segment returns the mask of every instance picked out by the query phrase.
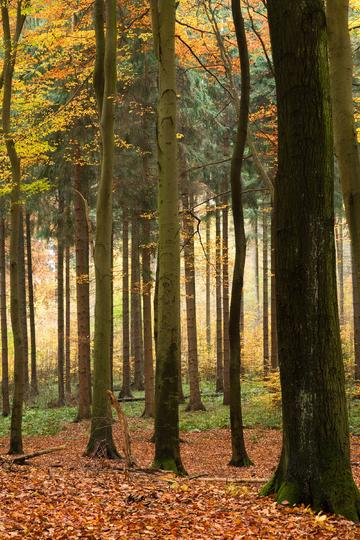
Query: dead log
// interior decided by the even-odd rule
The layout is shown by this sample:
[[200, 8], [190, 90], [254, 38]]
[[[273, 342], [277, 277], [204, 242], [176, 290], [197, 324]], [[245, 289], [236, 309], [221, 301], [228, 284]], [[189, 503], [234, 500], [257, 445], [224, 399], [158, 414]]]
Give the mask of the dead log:
[[1, 464], [14, 464], [21, 465], [25, 463], [26, 461], [36, 457], [41, 456], [46, 454], [58, 452], [66, 448], [64, 445], [59, 447], [55, 447], [47, 449], [36, 451], [31, 453], [13, 457], [9, 456], [1, 456]]

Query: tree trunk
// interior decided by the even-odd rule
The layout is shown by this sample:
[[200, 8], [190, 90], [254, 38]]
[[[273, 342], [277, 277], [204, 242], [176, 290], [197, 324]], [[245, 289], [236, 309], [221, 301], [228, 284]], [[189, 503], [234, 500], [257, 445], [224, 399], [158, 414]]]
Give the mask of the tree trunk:
[[221, 279], [222, 275], [221, 268], [222, 267], [221, 260], [221, 227], [220, 210], [216, 208], [215, 216], [216, 224], [216, 253], [215, 257], [216, 279], [216, 392], [223, 392], [224, 388], [223, 371], [223, 338], [222, 333], [223, 329], [222, 314], [222, 283]]
[[256, 301], [257, 321], [260, 322], [260, 284], [259, 261], [259, 247], [258, 224], [258, 213], [256, 209], [255, 213], [254, 222], [255, 249], [255, 259], [254, 263], [255, 275], [255, 285]]
[[0, 289], [1, 297], [0, 295], [1, 302], [0, 306], [1, 312], [1, 334], [2, 356], [2, 414], [5, 418], [9, 415], [10, 411], [9, 389], [8, 356], [7, 316], [6, 284], [6, 256], [5, 245], [6, 229], [5, 218], [1, 217], [0, 220]]
[[355, 266], [354, 261], [352, 256], [351, 258], [352, 270], [352, 282], [353, 304], [353, 320], [354, 342], [354, 366], [355, 380], [360, 382], [360, 303], [359, 301], [360, 297], [358, 293], [357, 287], [357, 283], [355, 270]]
[[131, 332], [132, 354], [134, 358], [134, 388], [137, 390], [144, 390], [143, 369], [143, 349], [142, 328], [141, 305], [141, 280], [140, 271], [139, 248], [140, 244], [139, 239], [139, 217], [135, 214], [132, 219], [131, 236]]
[[58, 196], [58, 218], [57, 241], [57, 292], [58, 328], [57, 332], [58, 338], [58, 356], [57, 360], [58, 380], [58, 406], [64, 406], [65, 402], [64, 369], [65, 362], [64, 345], [64, 226], [63, 219], [65, 207], [63, 188], [59, 185]]
[[130, 359], [130, 349], [129, 304], [129, 224], [127, 212], [123, 209], [122, 238], [122, 308], [122, 318], [123, 364], [122, 387], [120, 394], [121, 397], [132, 397], [131, 388]]
[[271, 369], [275, 371], [278, 367], [278, 354], [277, 331], [276, 299], [276, 270], [275, 266], [276, 250], [276, 214], [274, 204], [272, 201], [271, 224]]
[[70, 310], [71, 306], [70, 289], [70, 248], [67, 243], [65, 250], [65, 390], [67, 396], [71, 396], [71, 347], [70, 334], [71, 314]]
[[275, 203], [277, 224], [276, 253], [276, 265], [278, 281], [277, 302], [279, 354], [283, 410], [283, 448], [279, 465], [273, 478], [263, 491], [267, 494], [275, 493], [277, 501], [291, 505], [298, 504], [310, 505], [315, 511], [333, 512], [358, 522], [360, 513], [360, 496], [352, 477], [350, 460], [349, 435], [336, 289], [333, 195], [334, 185], [333, 156], [325, 13], [322, 0], [307, 0], [295, 3], [289, 0], [268, 0], [269, 20], [277, 90], [279, 145], [278, 174], [275, 187]]
[[152, 278], [151, 273], [151, 250], [150, 223], [149, 219], [144, 218], [143, 227], [142, 266], [143, 290], [143, 310], [144, 332], [144, 364], [145, 386], [145, 409], [143, 415], [145, 417], [154, 417], [154, 380], [152, 330], [151, 303]]
[[157, 314], [157, 350], [155, 404], [155, 452], [154, 467], [183, 473], [184, 469], [181, 461], [179, 443], [178, 380], [179, 360], [180, 282], [180, 257], [178, 188], [177, 167], [176, 112], [175, 14], [176, 10], [176, 1], [160, 2], [153, 0], [151, 4], [154, 41], [154, 45], [159, 65], [159, 99], [158, 103], [157, 134], [159, 174], [158, 210], [159, 222], [159, 268]]
[[343, 249], [343, 229], [341, 217], [338, 222], [337, 226], [335, 226], [336, 249], [337, 259], [337, 263], [338, 291], [339, 313], [340, 321], [340, 326], [344, 325], [344, 269], [343, 260], [344, 256]]
[[206, 289], [206, 340], [207, 348], [208, 362], [212, 361], [211, 360], [211, 299], [211, 214], [211, 210], [209, 206], [207, 206], [206, 227]]
[[22, 415], [24, 395], [24, 341], [21, 322], [21, 297], [19, 287], [20, 264], [19, 251], [20, 215], [22, 211], [21, 200], [21, 164], [16, 148], [15, 141], [12, 137], [11, 131], [12, 84], [16, 59], [16, 51], [26, 17], [22, 12], [20, 2], [18, 2], [16, 16], [16, 33], [12, 39], [8, 4], [3, 3], [1, 8], [2, 20], [4, 54], [3, 65], [2, 119], [2, 125], [7, 154], [11, 167], [12, 185], [10, 197], [11, 209], [10, 261], [10, 307], [14, 346], [14, 392], [12, 404], [9, 454], [23, 453], [22, 430]]
[[269, 371], [270, 366], [269, 349], [269, 336], [268, 293], [268, 214], [267, 209], [265, 206], [263, 209], [263, 369], [265, 376]]
[[196, 306], [196, 289], [195, 266], [194, 237], [194, 231], [193, 218], [189, 209], [193, 207], [193, 201], [192, 196], [185, 195], [183, 198], [183, 217], [184, 239], [184, 251], [185, 281], [186, 304], [187, 322], [188, 356], [188, 368], [190, 391], [189, 403], [187, 407], [187, 411], [202, 410], [206, 410], [201, 399], [198, 360], [197, 325]]
[[33, 278], [32, 259], [31, 229], [31, 223], [30, 212], [26, 211], [26, 229], [27, 263], [28, 285], [29, 316], [31, 352], [31, 395], [34, 396], [38, 395], [37, 368], [36, 334], [35, 317], [34, 294]]
[[114, 304], [114, 229], [112, 226], [111, 239], [111, 317], [110, 340], [110, 380], [111, 378], [110, 387], [112, 393], [113, 391], [114, 365]]
[[222, 281], [223, 289], [223, 378], [224, 390], [223, 405], [230, 405], [230, 355], [229, 332], [229, 271], [228, 248], [228, 196], [226, 195], [223, 202], [222, 219], [222, 271], [223, 283]]
[[[86, 454], [95, 457], [117, 458], [118, 454], [112, 437], [112, 417], [110, 404], [107, 394], [111, 384], [110, 361], [111, 337], [111, 245], [112, 223], [112, 199], [114, 152], [114, 121], [115, 107], [114, 98], [116, 94], [116, 61], [117, 41], [116, 0], [95, 0], [95, 19], [96, 55], [94, 77], [94, 84], [100, 121], [101, 141], [101, 170], [97, 198], [96, 221], [96, 235], [94, 253], [96, 291], [95, 308], [94, 357], [94, 382], [91, 431]], [[103, 27], [106, 19], [106, 33]]]
[[76, 262], [76, 277], [77, 339], [78, 372], [79, 390], [79, 400], [77, 416], [77, 421], [90, 418], [91, 388], [90, 357], [90, 318], [89, 295], [89, 239], [88, 210], [87, 206], [88, 196], [88, 180], [80, 163], [75, 163], [74, 214], [75, 212], [75, 240]]
[[25, 209], [22, 205], [20, 216], [19, 245], [19, 286], [21, 310], [21, 320], [24, 348], [24, 394], [26, 400], [29, 396], [29, 361], [28, 348], [27, 313], [26, 277], [25, 245], [24, 216]]
[[[327, 0], [326, 4], [327, 14], [327, 27], [329, 43], [329, 56], [332, 108], [334, 123], [334, 133], [335, 151], [339, 166], [340, 174], [340, 179], [343, 195], [346, 217], [350, 234], [354, 276], [356, 277], [357, 283], [355, 290], [360, 292], [360, 159], [354, 115], [353, 88], [353, 64], [352, 49], [348, 25], [349, 0]], [[355, 300], [355, 305], [360, 304], [360, 298]]]
[[239, 0], [232, 0], [231, 5], [240, 59], [241, 81], [241, 96], [238, 115], [237, 133], [232, 155], [230, 179], [232, 200], [232, 209], [235, 237], [235, 258], [231, 296], [229, 327], [230, 357], [230, 414], [232, 453], [230, 464], [237, 467], [248, 466], [251, 462], [246, 452], [243, 429], [240, 374], [241, 370], [241, 340], [240, 336], [241, 306], [244, 300], [243, 293], [243, 287], [246, 251], [246, 240], [243, 210], [241, 174], [247, 134], [249, 111], [250, 83], [250, 68], [245, 28]]

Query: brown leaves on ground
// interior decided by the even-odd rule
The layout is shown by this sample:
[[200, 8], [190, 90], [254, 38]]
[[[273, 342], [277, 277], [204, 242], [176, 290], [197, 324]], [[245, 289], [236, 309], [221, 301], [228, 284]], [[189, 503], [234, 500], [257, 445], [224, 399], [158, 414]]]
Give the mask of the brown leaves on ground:
[[[26, 440], [26, 451], [32, 451], [65, 443], [68, 449], [35, 459], [29, 465], [0, 468], [0, 539], [102, 540], [119, 539], [187, 539], [192, 540], [215, 539], [301, 539], [305, 538], [328, 539], [360, 539], [360, 528], [340, 518], [314, 514], [308, 509], [277, 506], [272, 499], [259, 497], [257, 484], [237, 484], [230, 479], [268, 478], [277, 462], [281, 436], [279, 432], [262, 430], [247, 430], [246, 435], [248, 450], [256, 466], [245, 469], [228, 468], [230, 441], [228, 432], [224, 430], [182, 434], [182, 456], [190, 478], [176, 478], [168, 473], [147, 474], [139, 471], [125, 475], [122, 462], [108, 462], [81, 457], [87, 438], [87, 424], [72, 425], [55, 437], [31, 437]], [[153, 445], [148, 441], [152, 433], [135, 430], [132, 441], [134, 457], [140, 467], [149, 467], [153, 454]], [[360, 480], [360, 444], [355, 437], [352, 444], [355, 476]], [[226, 481], [205, 481], [200, 475], [229, 479]], [[5, 453], [7, 441], [1, 440], [2, 448]], [[118, 425], [114, 436], [119, 440]]]

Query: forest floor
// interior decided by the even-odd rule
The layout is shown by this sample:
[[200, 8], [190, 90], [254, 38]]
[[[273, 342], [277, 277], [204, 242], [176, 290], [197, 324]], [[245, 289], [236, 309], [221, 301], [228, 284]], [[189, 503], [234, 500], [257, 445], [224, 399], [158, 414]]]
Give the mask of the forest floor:
[[[263, 480], [270, 477], [278, 460], [281, 441], [281, 431], [266, 429], [246, 429], [246, 440], [248, 451], [255, 465], [245, 469], [236, 469], [228, 466], [230, 443], [229, 430], [221, 429], [182, 433], [182, 458], [190, 478], [178, 478], [166, 473], [149, 474], [140, 471], [125, 473], [123, 463], [89, 459], [81, 456], [87, 442], [89, 423], [68, 424], [56, 435], [25, 437], [25, 452], [65, 445], [67, 449], [31, 460], [28, 465], [0, 466], [0, 539], [61, 540], [84, 539], [88, 540], [184, 539], [194, 540], [221, 539], [301, 539], [305, 538], [328, 539], [360, 539], [360, 527], [337, 517], [316, 515], [306, 508], [292, 508], [276, 505], [272, 499], [259, 497], [259, 483], [235, 483], [241, 479]], [[149, 468], [153, 455], [153, 446], [149, 441], [152, 431], [144, 429], [140, 419], [130, 419], [133, 453], [139, 468]], [[352, 459], [355, 478], [360, 485], [360, 437], [352, 436]], [[114, 436], [120, 450], [121, 436], [118, 424], [114, 424]], [[8, 444], [7, 438], [0, 438], [0, 452], [5, 454]]]

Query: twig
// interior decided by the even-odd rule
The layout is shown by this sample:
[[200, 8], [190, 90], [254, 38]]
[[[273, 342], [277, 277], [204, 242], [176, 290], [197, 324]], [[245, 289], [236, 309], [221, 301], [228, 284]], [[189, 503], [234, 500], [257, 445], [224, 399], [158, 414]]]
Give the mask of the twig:
[[27, 460], [40, 456], [47, 454], [52, 453], [58, 452], [66, 448], [65, 446], [59, 446], [61, 447], [56, 447], [42, 450], [27, 454], [26, 454], [19, 456], [10, 457], [6, 456], [7, 457], [1, 456], [2, 465], [3, 464], [15, 464], [19, 465], [24, 464]]

